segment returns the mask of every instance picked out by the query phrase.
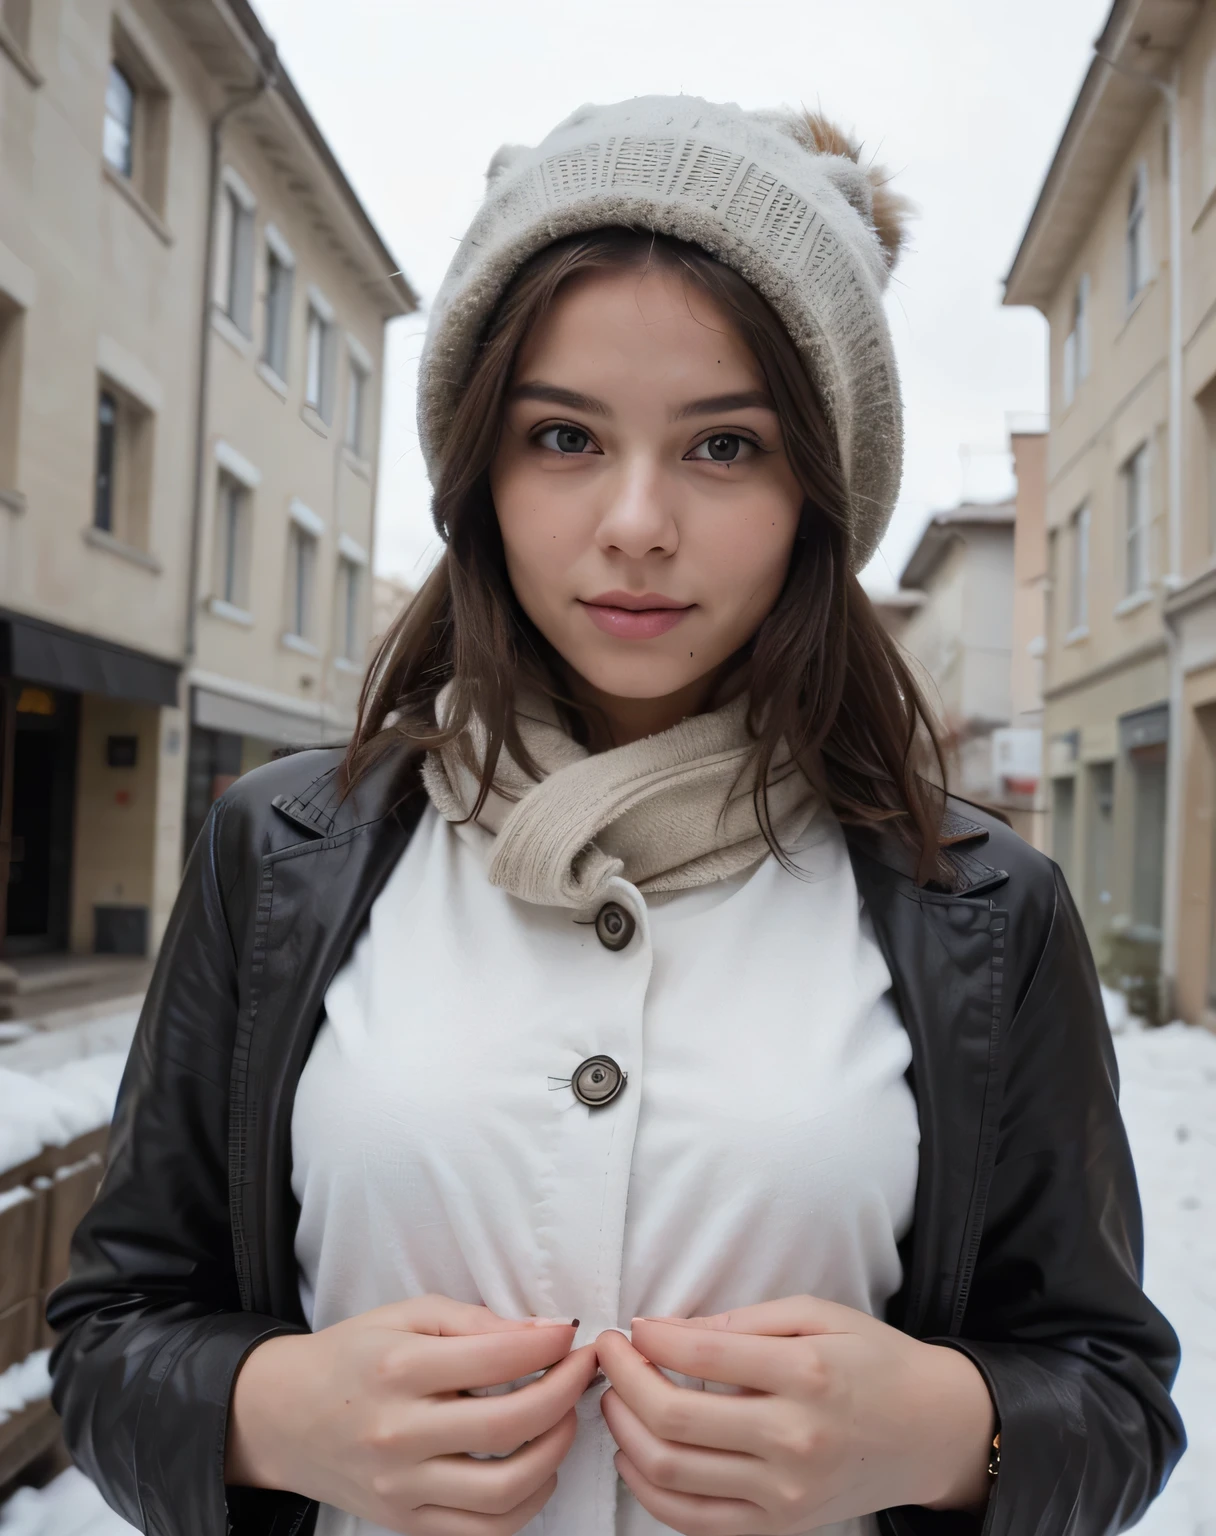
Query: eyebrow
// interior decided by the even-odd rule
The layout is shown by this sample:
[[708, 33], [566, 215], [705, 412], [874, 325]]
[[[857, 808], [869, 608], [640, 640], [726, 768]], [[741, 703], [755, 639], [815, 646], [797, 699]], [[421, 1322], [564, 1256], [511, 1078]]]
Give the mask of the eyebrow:
[[769, 393], [761, 388], [725, 394], [697, 400], [688, 403], [675, 413], [674, 420], [681, 420], [700, 415], [714, 415], [741, 409], [758, 408], [774, 411], [775, 405]]
[[520, 383], [510, 390], [511, 400], [528, 400], [565, 406], [570, 409], [607, 417], [612, 414], [605, 403], [583, 393], [538, 381]]
[[[570, 409], [606, 417], [613, 413], [604, 402], [583, 393], [540, 381], [529, 381], [514, 386], [510, 392], [510, 400], [527, 400], [564, 406]], [[749, 408], [759, 408], [775, 412], [774, 401], [765, 389], [752, 389], [699, 399], [687, 403], [672, 415], [673, 421]]]

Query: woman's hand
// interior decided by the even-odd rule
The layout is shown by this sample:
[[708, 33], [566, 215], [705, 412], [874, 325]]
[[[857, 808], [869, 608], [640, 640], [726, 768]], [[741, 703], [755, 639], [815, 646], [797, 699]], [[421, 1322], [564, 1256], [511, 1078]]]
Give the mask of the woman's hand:
[[[379, 1308], [312, 1334], [273, 1337], [253, 1349], [237, 1375], [229, 1420], [225, 1474], [228, 1484], [292, 1490], [408, 1536], [508, 1536], [526, 1524], [548, 1500], [556, 1485], [556, 1471], [576, 1433], [575, 1405], [597, 1370], [594, 1349], [570, 1350], [575, 1332], [570, 1324], [505, 1320], [487, 1309], [432, 1296]], [[510, 1382], [543, 1369], [544, 1377], [508, 1394], [467, 1398], [463, 1392]], [[469, 1453], [489, 1454], [503, 1460], [474, 1460]]]
[[[705, 1318], [684, 1321], [634, 1319], [631, 1344], [620, 1332], [605, 1332], [595, 1342], [601, 1367], [611, 1384], [601, 1408], [618, 1446], [617, 1470], [641, 1505], [658, 1520], [687, 1536], [781, 1536], [899, 1505], [980, 1510], [987, 1497], [987, 1462], [995, 1427], [993, 1406], [982, 1376], [966, 1356], [950, 1348], [926, 1345], [854, 1309], [808, 1297], [794, 1297]], [[739, 1394], [681, 1388], [656, 1367], [744, 1390]]]

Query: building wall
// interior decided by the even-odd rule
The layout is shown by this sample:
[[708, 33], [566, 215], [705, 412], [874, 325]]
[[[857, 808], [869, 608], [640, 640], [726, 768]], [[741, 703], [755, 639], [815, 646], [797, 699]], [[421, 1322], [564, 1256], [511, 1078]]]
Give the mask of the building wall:
[[[382, 382], [384, 317], [381, 299], [369, 296], [368, 285], [318, 234], [309, 217], [260, 148], [252, 126], [237, 117], [226, 135], [224, 164], [236, 170], [255, 197], [253, 335], [247, 339], [217, 311], [211, 338], [210, 460], [203, 536], [202, 581], [196, 664], [199, 670], [255, 684], [287, 704], [321, 712], [337, 726], [349, 726], [357, 704], [363, 658], [342, 658], [343, 595], [338, 590], [340, 540], [346, 539], [370, 560]], [[216, 600], [216, 517], [221, 444], [231, 445], [261, 476], [250, 497], [249, 598], [238, 616]], [[286, 645], [289, 515], [292, 500], [300, 501], [323, 522], [314, 576], [313, 654]], [[285, 379], [280, 380], [262, 361], [266, 343], [267, 224], [272, 224], [289, 245], [296, 260]], [[316, 287], [333, 307], [336, 338], [334, 414], [328, 426], [305, 401], [308, 289]], [[363, 452], [357, 456], [346, 445], [346, 416], [352, 379], [349, 337], [370, 359]], [[362, 572], [360, 634], [365, 643], [371, 627], [370, 564]]]
[[[353, 720], [371, 608], [370, 585], [385, 320], [410, 308], [409, 292], [285, 79], [225, 119], [222, 169], [255, 199], [252, 335], [246, 338], [218, 309], [208, 335], [202, 518], [194, 568], [200, 366], [210, 207], [211, 125], [218, 109], [257, 82], [252, 43], [213, 0], [37, 0], [28, 38], [0, 46], [0, 609], [184, 666], [181, 689], [172, 705], [134, 705], [118, 686], [79, 696], [69, 924], [72, 948], [92, 949], [97, 906], [146, 908], [150, 947], [159, 943], [179, 881], [189, 780], [193, 682], [232, 692], [247, 720], [274, 719], [274, 730], [233, 735], [223, 754], [243, 770], [284, 742], [340, 738]], [[219, 462], [252, 466], [246, 610], [216, 602], [216, 497]], [[280, 382], [263, 367], [268, 225], [296, 257], [288, 355]], [[332, 308], [334, 392], [328, 424], [304, 404], [305, 325], [310, 293]], [[319, 532], [305, 640], [285, 644], [291, 508]], [[129, 176], [105, 162], [103, 144], [112, 61], [135, 83], [135, 128]], [[99, 390], [116, 399], [120, 425], [113, 528], [97, 526]], [[353, 355], [368, 374], [358, 451], [345, 443]], [[354, 643], [342, 619], [339, 555], [361, 572]], [[137, 768], [106, 767], [107, 737], [138, 736]], [[7, 879], [9, 845], [0, 804], [0, 878]], [[20, 690], [21, 680], [0, 679], [0, 698]]]
[[965, 796], [992, 802], [1000, 799], [993, 774], [991, 734], [994, 728], [1008, 724], [1010, 716], [1010, 666], [1013, 607], [1012, 528], [1007, 523], [992, 527], [967, 522], [956, 531], [923, 583], [923, 601], [910, 613], [899, 637], [927, 697], [941, 718], [952, 757], [951, 785]]
[[[29, 52], [43, 79], [34, 87], [0, 54], [0, 288], [24, 287], [23, 346], [15, 476], [10, 487], [25, 498], [23, 512], [0, 505], [0, 605], [9, 606], [165, 657], [181, 655], [193, 464], [194, 390], [205, 215], [206, 131], [196, 66], [155, 5], [118, 2], [113, 15], [172, 93], [169, 121], [173, 161], [161, 217], [137, 207], [103, 166], [101, 140], [113, 24], [110, 5], [35, 4]], [[148, 524], [129, 541], [102, 537], [92, 527], [98, 381], [103, 370], [141, 399], [153, 418]]]

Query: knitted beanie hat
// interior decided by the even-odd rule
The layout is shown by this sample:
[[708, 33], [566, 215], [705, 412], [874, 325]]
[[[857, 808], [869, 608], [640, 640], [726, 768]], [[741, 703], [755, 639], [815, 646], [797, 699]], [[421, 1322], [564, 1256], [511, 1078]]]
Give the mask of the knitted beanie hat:
[[902, 202], [857, 164], [858, 147], [816, 115], [756, 111], [679, 95], [581, 107], [535, 148], [503, 146], [492, 161], [484, 200], [451, 263], [432, 309], [420, 369], [418, 417], [423, 450], [432, 474], [486, 324], [515, 273], [537, 251], [566, 236], [617, 226], [653, 231], [696, 244], [740, 274], [765, 298], [789, 330], [836, 430], [850, 500], [852, 568], [860, 571], [874, 552], [892, 514], [900, 483], [903, 433], [899, 381], [882, 296], [902, 239]]

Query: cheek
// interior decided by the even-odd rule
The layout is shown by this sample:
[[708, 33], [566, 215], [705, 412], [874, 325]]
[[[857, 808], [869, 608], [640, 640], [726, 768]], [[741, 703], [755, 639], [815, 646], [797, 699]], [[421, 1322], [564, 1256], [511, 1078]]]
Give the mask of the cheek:
[[767, 610], [775, 600], [785, 580], [798, 527], [798, 513], [783, 499], [746, 509], [736, 509], [733, 516], [705, 522], [699, 531], [697, 563], [704, 581], [716, 592], [719, 602], [740, 611], [750, 611], [758, 605]]
[[576, 506], [566, 489], [547, 482], [547, 477], [530, 475], [522, 468], [509, 466], [491, 474], [491, 490], [512, 585], [527, 608], [538, 599], [542, 602], [555, 580], [568, 570], [587, 541]]

